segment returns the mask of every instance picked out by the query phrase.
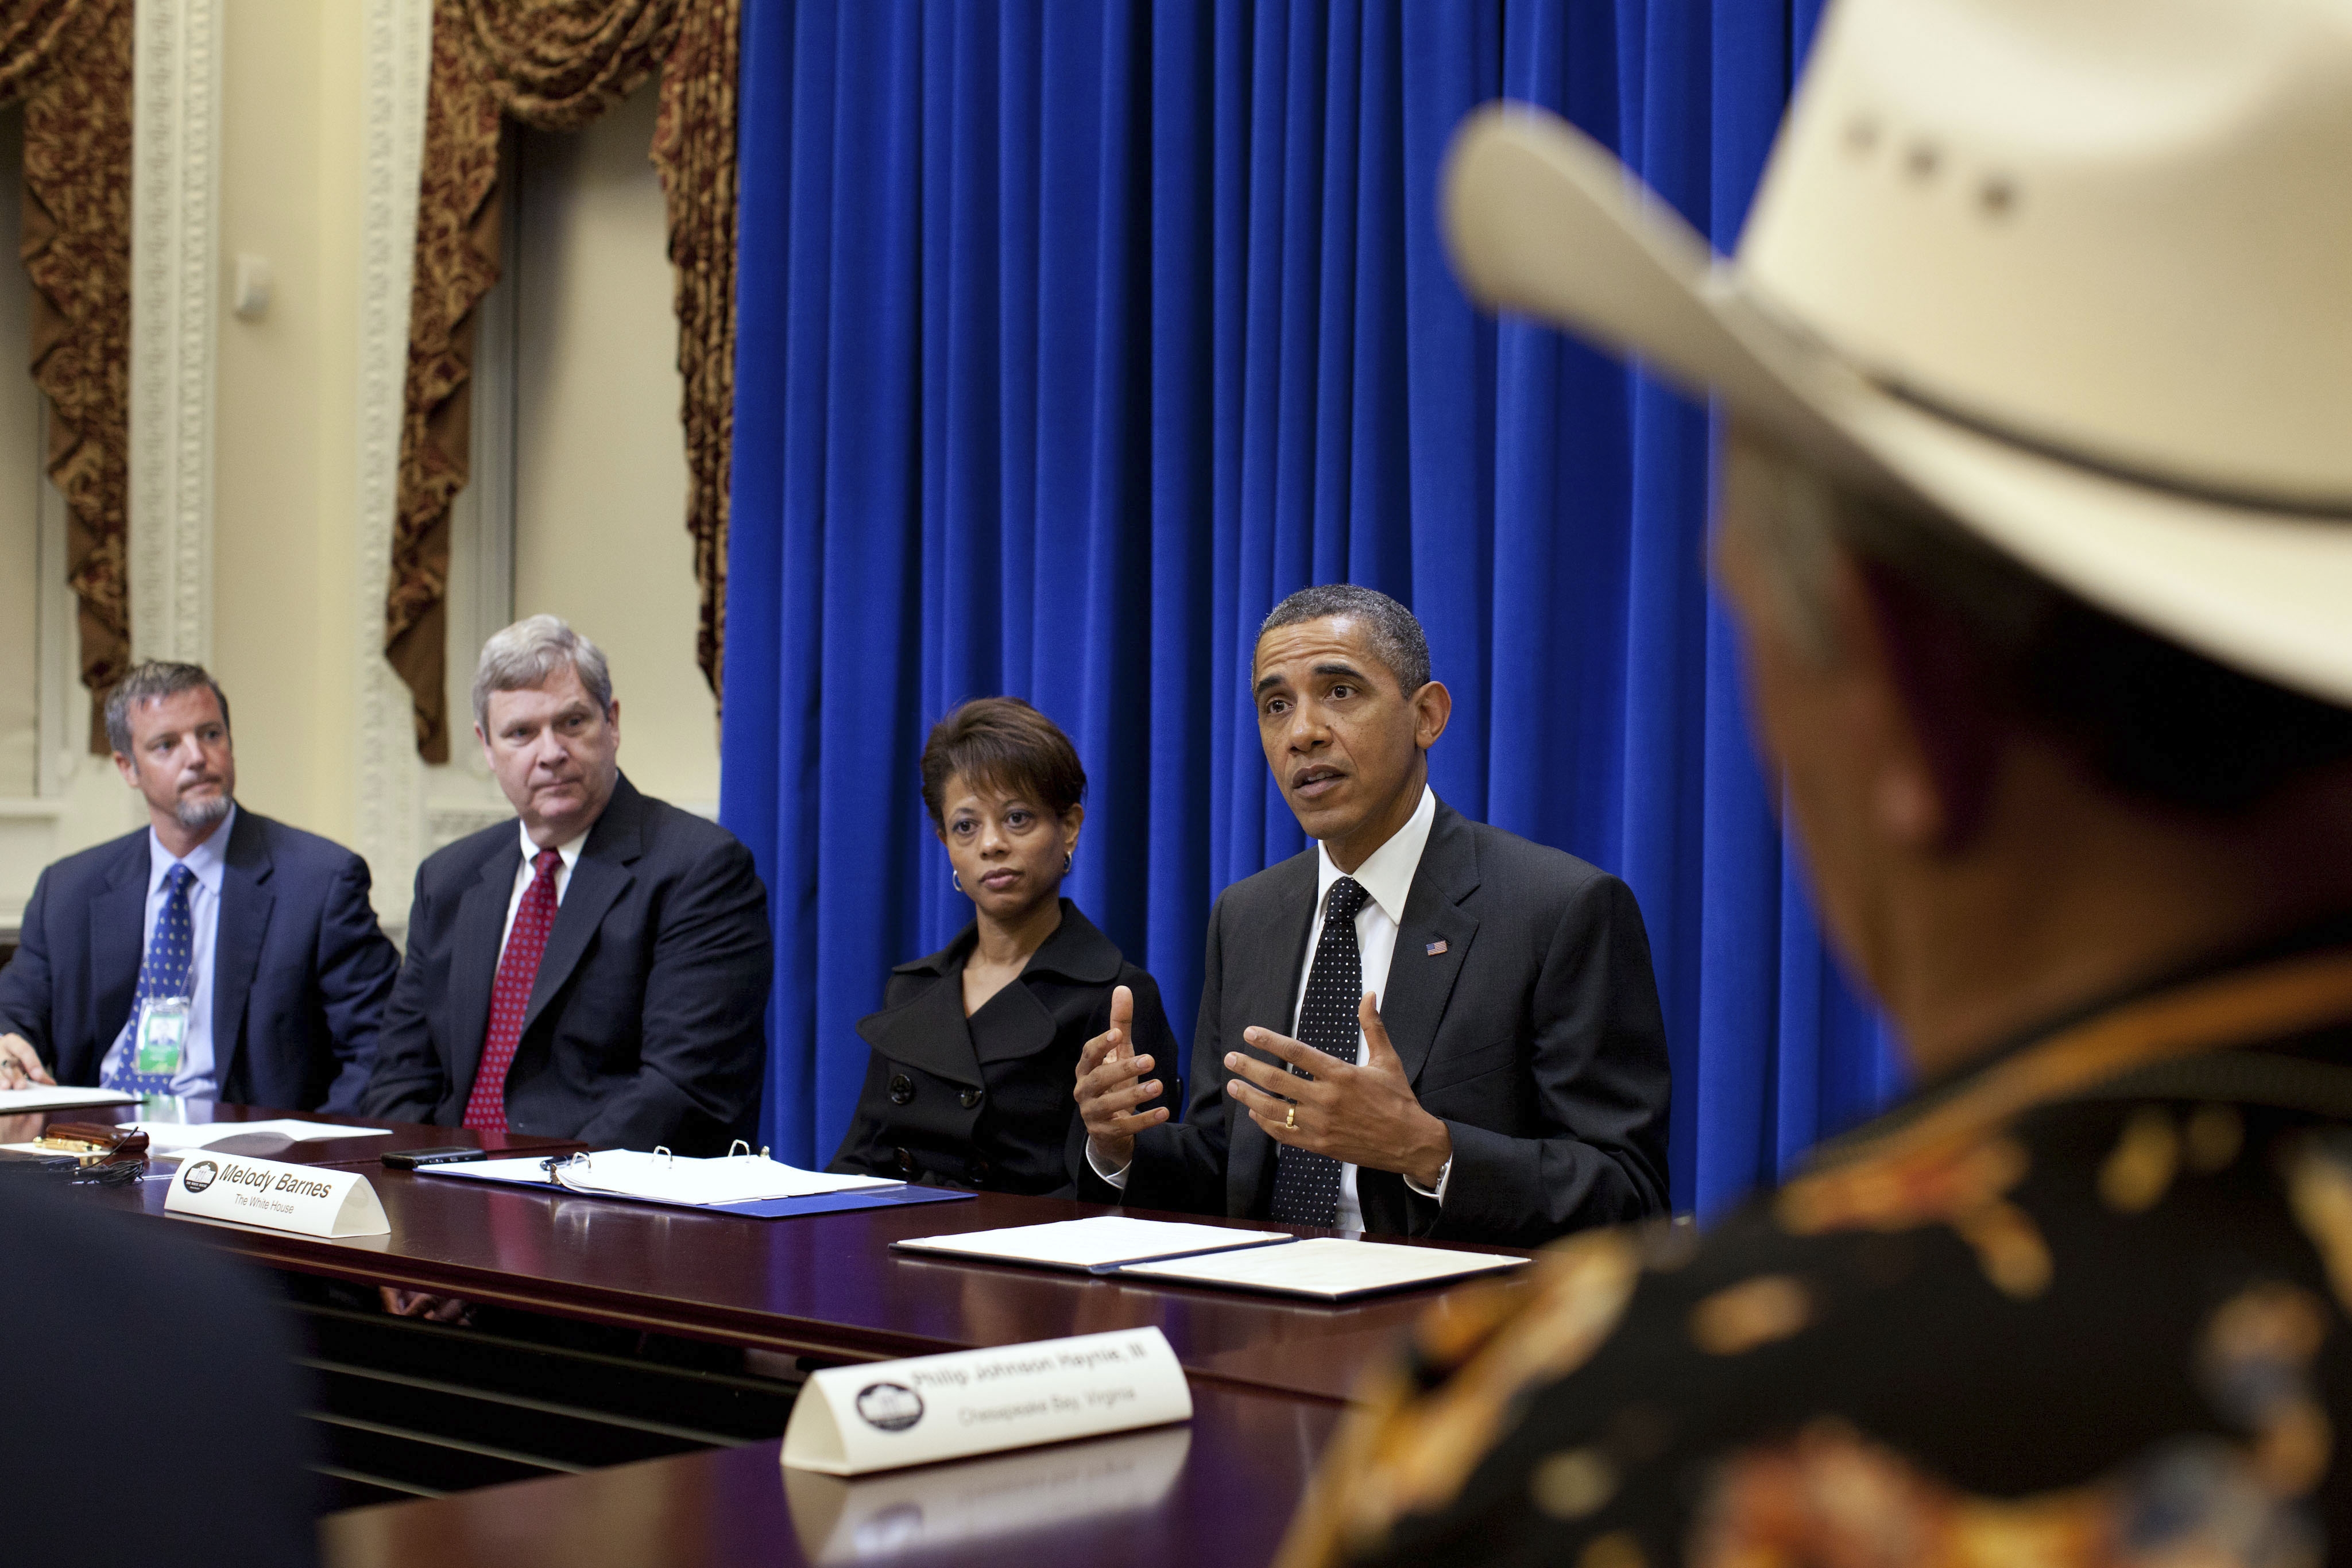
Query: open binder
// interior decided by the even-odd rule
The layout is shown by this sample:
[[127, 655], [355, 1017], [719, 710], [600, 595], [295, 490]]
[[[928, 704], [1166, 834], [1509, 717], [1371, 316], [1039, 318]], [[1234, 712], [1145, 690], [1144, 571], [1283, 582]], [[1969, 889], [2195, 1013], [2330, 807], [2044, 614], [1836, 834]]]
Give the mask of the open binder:
[[715, 1158], [682, 1157], [660, 1148], [651, 1152], [608, 1150], [549, 1158], [525, 1157], [473, 1161], [420, 1167], [419, 1175], [508, 1183], [602, 1197], [685, 1207], [759, 1218], [783, 1218], [869, 1207], [950, 1201], [976, 1196], [967, 1191], [919, 1186], [890, 1179], [807, 1171], [746, 1152]]

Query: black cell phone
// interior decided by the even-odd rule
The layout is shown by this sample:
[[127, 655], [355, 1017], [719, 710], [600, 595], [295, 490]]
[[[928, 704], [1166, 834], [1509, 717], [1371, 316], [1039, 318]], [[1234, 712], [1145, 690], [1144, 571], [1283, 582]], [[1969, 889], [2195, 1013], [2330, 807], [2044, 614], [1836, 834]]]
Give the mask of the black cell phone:
[[381, 1157], [381, 1163], [387, 1167], [401, 1169], [414, 1169], [424, 1166], [482, 1160], [488, 1157], [488, 1151], [478, 1147], [462, 1146], [437, 1146], [385, 1152]]

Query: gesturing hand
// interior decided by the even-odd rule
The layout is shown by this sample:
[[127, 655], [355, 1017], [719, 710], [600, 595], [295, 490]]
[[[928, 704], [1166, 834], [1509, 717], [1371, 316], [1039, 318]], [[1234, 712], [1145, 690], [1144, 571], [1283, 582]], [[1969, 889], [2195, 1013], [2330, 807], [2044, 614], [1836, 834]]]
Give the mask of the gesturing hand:
[[1129, 987], [1119, 986], [1113, 990], [1108, 1030], [1086, 1043], [1076, 1066], [1074, 1096], [1095, 1153], [1107, 1166], [1124, 1167], [1132, 1158], [1134, 1134], [1168, 1119], [1167, 1109], [1133, 1110], [1160, 1095], [1162, 1087], [1157, 1080], [1138, 1081], [1155, 1065], [1152, 1058], [1132, 1053], [1133, 996]]
[[1244, 1040], [1313, 1075], [1309, 1081], [1240, 1052], [1227, 1054], [1228, 1092], [1276, 1143], [1310, 1150], [1360, 1167], [1402, 1173], [1425, 1188], [1434, 1186], [1453, 1150], [1444, 1124], [1420, 1106], [1369, 991], [1360, 1001], [1359, 1017], [1368, 1050], [1360, 1066], [1263, 1028], [1244, 1030]]

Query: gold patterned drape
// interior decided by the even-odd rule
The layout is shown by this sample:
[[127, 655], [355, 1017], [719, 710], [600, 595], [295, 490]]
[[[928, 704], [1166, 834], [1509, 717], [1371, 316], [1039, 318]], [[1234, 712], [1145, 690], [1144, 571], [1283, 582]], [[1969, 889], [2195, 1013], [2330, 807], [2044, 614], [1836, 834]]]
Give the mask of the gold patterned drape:
[[412, 692], [419, 753], [429, 762], [447, 760], [450, 735], [445, 697], [449, 507], [468, 478], [469, 387], [476, 307], [499, 277], [500, 242], [496, 190], [503, 119], [550, 131], [576, 131], [661, 71], [659, 118], [651, 155], [665, 190], [674, 274], [689, 488], [686, 511], [703, 605], [698, 655], [715, 693], [720, 682], [734, 324], [736, 81], [740, 0], [436, 0], [397, 508], [387, 598], [386, 655]]
[[25, 103], [22, 257], [32, 286], [31, 371], [49, 407], [47, 469], [68, 507], [67, 576], [79, 599], [81, 680], [91, 695], [90, 748], [103, 755], [102, 700], [129, 664], [130, 643], [127, 563], [129, 358], [133, 0], [0, 0], [0, 103]]

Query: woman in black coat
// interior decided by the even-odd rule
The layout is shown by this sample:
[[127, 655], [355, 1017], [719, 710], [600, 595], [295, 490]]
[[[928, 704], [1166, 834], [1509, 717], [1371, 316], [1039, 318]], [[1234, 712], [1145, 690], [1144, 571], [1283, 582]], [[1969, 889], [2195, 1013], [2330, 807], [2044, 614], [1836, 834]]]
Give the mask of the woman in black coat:
[[873, 1051], [857, 1108], [831, 1169], [990, 1190], [1064, 1196], [1073, 1189], [1087, 1135], [1073, 1101], [1076, 1061], [1086, 1041], [1108, 1029], [1115, 988], [1132, 992], [1134, 1051], [1155, 1060], [1155, 1106], [1176, 1107], [1177, 1048], [1154, 981], [1058, 892], [1078, 841], [1086, 777], [1073, 745], [1052, 721], [1020, 699], [999, 697], [969, 702], [935, 726], [922, 755], [923, 799], [976, 918], [946, 948], [893, 969], [881, 1009], [856, 1026]]

